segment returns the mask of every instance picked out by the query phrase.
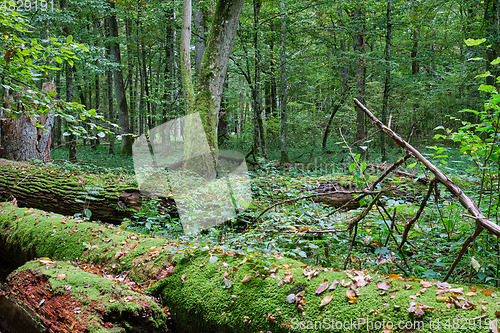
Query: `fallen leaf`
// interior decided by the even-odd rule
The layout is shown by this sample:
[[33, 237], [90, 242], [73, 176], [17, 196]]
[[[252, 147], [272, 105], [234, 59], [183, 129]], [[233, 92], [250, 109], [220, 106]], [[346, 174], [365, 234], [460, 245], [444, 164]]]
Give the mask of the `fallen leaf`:
[[58, 281], [63, 280], [67, 277], [67, 274], [58, 274], [55, 279], [56, 280], [60, 280]]
[[491, 331], [491, 332], [495, 333], [499, 333], [499, 330], [496, 318], [495, 320], [489, 322], [489, 327]]
[[353, 304], [357, 302], [356, 294], [354, 290], [348, 289], [345, 296], [350, 304]]
[[328, 288], [329, 284], [328, 279], [324, 279], [324, 282], [318, 286], [315, 290], [315, 294], [317, 295], [320, 295], [322, 293]]
[[378, 281], [376, 284], [377, 287], [382, 290], [386, 290], [386, 291], [390, 289], [390, 287], [391, 287], [389, 283], [384, 281]]
[[241, 282], [244, 283], [248, 283], [246, 282], [250, 281], [251, 277], [250, 275], [245, 275]]
[[480, 291], [482, 293], [488, 296], [491, 296], [494, 292], [495, 290], [491, 288], [486, 288], [488, 289], [484, 289]]
[[42, 258], [38, 260], [39, 263], [43, 265], [53, 265], [54, 263], [54, 261], [53, 261], [48, 258]]
[[181, 277], [181, 282], [184, 283], [187, 276], [187, 273], [184, 273]]
[[327, 295], [321, 300], [320, 307], [327, 305], [332, 299], [333, 295], [333, 293], [331, 293]]
[[335, 290], [337, 287], [339, 283], [339, 281], [335, 280], [334, 279], [334, 283], [333, 281], [329, 288], [329, 290]]
[[432, 286], [432, 283], [428, 281], [422, 280], [420, 280], [420, 282], [424, 288], [428, 288]]

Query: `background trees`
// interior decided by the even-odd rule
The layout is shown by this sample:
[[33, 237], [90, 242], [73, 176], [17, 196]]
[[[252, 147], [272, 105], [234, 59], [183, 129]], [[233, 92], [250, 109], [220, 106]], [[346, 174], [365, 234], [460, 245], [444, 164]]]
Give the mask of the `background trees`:
[[[212, 146], [217, 144], [247, 152], [252, 148], [256, 154], [283, 161], [312, 158], [336, 160], [339, 155], [325, 153], [339, 151], [339, 126], [349, 141], [364, 147], [375, 130], [351, 102], [354, 96], [363, 101], [383, 119], [392, 115], [392, 127], [400, 133], [409, 134], [414, 127], [413, 143], [424, 144], [432, 138], [432, 130], [439, 125], [457, 126], [448, 118], [464, 108], [481, 108], [484, 97], [477, 89], [479, 83], [495, 83], [496, 71], [489, 65], [498, 55], [498, 4], [496, 0], [435, 2], [430, 0], [402, 1], [289, 1], [254, 0], [245, 2], [218, 1], [213, 3], [194, 2], [194, 27], [191, 40], [184, 48], [193, 59], [193, 86], [196, 93], [193, 110], [205, 113], [205, 128]], [[32, 37], [40, 39], [70, 35], [73, 41], [86, 45], [87, 52], [76, 52], [77, 59], [64, 60], [49, 57], [43, 62], [61, 67], [61, 71], [44, 70], [37, 84], [53, 80], [61, 100], [77, 102], [104, 115], [104, 120], [119, 123], [123, 152], [129, 153], [132, 138], [165, 121], [185, 114], [187, 110], [181, 80], [181, 57], [182, 1], [160, 1], [122, 0], [107, 2], [62, 0], [54, 3], [54, 10], [36, 12], [19, 8], [20, 14], [29, 14], [33, 25]], [[93, 145], [104, 138], [94, 126], [88, 124], [86, 117], [74, 113], [67, 119], [56, 117], [53, 132], [53, 146], [83, 140], [83, 136], [94, 133]], [[372, 140], [369, 147], [381, 146], [367, 153], [381, 151], [382, 160], [387, 158], [383, 140]], [[489, 42], [468, 48], [463, 40], [486, 37]], [[233, 45], [232, 36], [224, 31], [239, 26]], [[492, 74], [474, 80], [485, 68]], [[68, 123], [81, 124], [81, 130], [75, 131]], [[231, 10], [239, 11], [242, 5], [241, 16], [231, 14]], [[6, 95], [5, 78], [0, 93]], [[221, 30], [213, 29], [222, 21]], [[226, 66], [223, 59], [231, 59]]]

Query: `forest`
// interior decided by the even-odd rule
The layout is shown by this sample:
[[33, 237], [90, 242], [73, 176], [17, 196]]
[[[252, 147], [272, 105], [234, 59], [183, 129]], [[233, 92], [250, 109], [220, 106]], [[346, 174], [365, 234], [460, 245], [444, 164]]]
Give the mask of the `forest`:
[[500, 242], [500, 0], [301, 0], [100, 0], [0, 0], [0, 332], [365, 332], [499, 332]]

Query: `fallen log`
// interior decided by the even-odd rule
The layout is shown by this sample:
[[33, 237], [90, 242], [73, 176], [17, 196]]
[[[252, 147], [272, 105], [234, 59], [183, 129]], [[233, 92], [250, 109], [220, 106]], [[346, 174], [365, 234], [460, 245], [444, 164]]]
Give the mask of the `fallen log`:
[[[12, 204], [0, 203], [0, 244], [4, 252], [0, 258], [49, 257], [63, 267], [50, 265], [48, 272], [55, 280], [54, 283], [65, 284], [70, 275], [61, 269], [73, 269], [63, 263], [66, 260], [81, 260], [98, 265], [111, 271], [105, 275], [118, 275], [153, 286], [147, 291], [160, 296], [165, 310], [167, 306], [171, 315], [171, 326], [168, 327], [174, 332], [294, 332], [303, 328], [315, 332], [330, 332], [333, 331], [366, 332], [371, 324], [415, 322], [417, 319], [426, 326], [418, 332], [434, 332], [429, 323], [460, 318], [485, 325], [485, 319], [495, 319], [495, 299], [489, 294], [477, 292], [477, 296], [470, 297], [476, 303], [487, 304], [482, 315], [480, 312], [447, 306], [446, 302], [436, 301], [436, 284], [421, 290], [422, 284], [420, 280], [393, 276], [391, 278], [364, 270], [338, 271], [330, 268], [312, 267], [292, 258], [286, 258], [278, 253], [248, 252], [247, 249], [208, 244], [193, 239], [186, 243], [132, 233], [98, 223], [83, 222], [33, 209], [16, 208]], [[430, 307], [417, 318], [410, 296], [421, 289], [417, 302]], [[383, 295], [376, 282], [383, 280], [388, 282], [394, 293]], [[438, 285], [451, 291], [443, 291], [453, 296], [451, 288], [464, 288], [459, 285]], [[327, 279], [330, 288], [317, 289]], [[67, 274], [68, 278], [57, 280], [59, 274]], [[334, 281], [347, 281], [344, 287]], [[40, 260], [27, 265], [40, 265]], [[46, 274], [45, 266], [42, 266], [42, 274]]]
[[123, 332], [127, 331], [161, 333], [166, 331], [167, 316], [162, 309], [152, 298], [130, 289], [122, 282], [88, 273], [64, 261], [53, 261], [45, 258], [28, 262], [9, 275], [3, 291], [0, 295], [0, 329], [4, 332], [51, 332], [55, 333], [76, 332]]
[[[65, 215], [73, 215], [79, 213], [84, 213], [84, 209], [88, 209], [91, 213], [91, 219], [117, 224], [121, 223], [124, 218], [131, 217], [134, 212], [142, 208], [142, 197], [149, 194], [140, 192], [133, 177], [122, 176], [117, 178], [97, 175], [72, 172], [45, 166], [39, 166], [23, 162], [14, 162], [0, 158], [0, 201], [9, 201], [15, 198], [19, 206], [37, 208]], [[160, 197], [162, 203], [166, 209], [172, 210], [175, 204], [172, 198]]]

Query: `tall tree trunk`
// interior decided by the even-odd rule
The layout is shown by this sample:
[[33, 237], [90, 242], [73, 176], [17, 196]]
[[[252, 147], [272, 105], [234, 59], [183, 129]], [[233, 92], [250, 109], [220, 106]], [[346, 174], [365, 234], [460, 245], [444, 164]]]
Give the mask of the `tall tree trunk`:
[[267, 157], [265, 137], [262, 117], [261, 88], [261, 58], [259, 46], [259, 32], [260, 28], [259, 23], [259, 17], [262, 4], [262, 0], [253, 0], [254, 14], [254, 81], [253, 90], [254, 122], [254, 137], [254, 144], [258, 142], [258, 145], [253, 147], [256, 153], [262, 153], [263, 157]]
[[174, 75], [174, 11], [170, 9], [166, 11], [166, 16], [167, 24], [166, 22], [165, 49], [165, 59], [164, 80], [165, 84], [163, 98], [163, 117], [162, 121], [166, 122], [171, 116], [172, 109], [174, 97], [174, 91], [172, 88], [174, 80], [175, 80]]
[[[366, 35], [365, 37], [366, 29], [366, 10], [363, 5], [359, 5], [364, 7], [355, 8], [355, 25], [356, 23], [354, 38], [354, 49], [356, 53], [356, 57], [358, 58], [356, 65], [356, 86], [357, 98], [361, 103], [365, 104], [364, 99], [365, 95], [366, 77]], [[365, 136], [365, 115], [362, 109], [356, 105], [357, 116], [356, 121], [356, 141], [359, 141], [358, 144], [362, 145], [362, 140]]]
[[192, 5], [191, 0], [183, 0], [183, 21], [181, 36], [181, 69], [182, 83], [183, 87], [187, 114], [194, 113], [194, 104], [195, 98], [191, 72], [190, 46], [191, 36], [191, 27]]
[[[66, 75], [66, 101], [70, 103], [74, 101], [74, 97], [73, 76], [73, 67], [66, 63], [66, 67], [65, 71]], [[76, 161], [77, 157], [77, 138], [71, 129], [68, 137], [69, 145], [69, 155], [68, 159], [71, 161]]]
[[205, 12], [202, 7], [203, 1], [197, 0], [195, 6], [193, 14], [194, 25], [195, 47], [195, 72], [196, 76], [199, 76], [201, 68], [203, 56], [205, 48], [205, 37], [206, 29]]
[[286, 52], [286, 36], [287, 30], [285, 10], [285, 5], [284, 0], [281, 0], [280, 4], [281, 10], [281, 46], [280, 50], [281, 66], [281, 100], [280, 104], [281, 118], [281, 133], [280, 142], [281, 158], [280, 156], [281, 163], [288, 163], [289, 159], [287, 145], [287, 100], [288, 96], [287, 83], [287, 75]]
[[414, 75], [419, 73], [418, 49], [419, 41], [419, 30], [417, 27], [413, 27], [412, 30], [412, 39], [413, 43], [411, 52], [410, 56], [412, 60], [412, 74]]
[[[62, 119], [60, 116], [56, 116], [53, 131], [53, 145], [57, 146], [61, 145], [62, 131]], [[56, 84], [55, 82], [57, 95], [61, 99], [60, 94], [61, 88], [60, 90], [61, 80], [61, 71], [57, 71], [56, 76]]]
[[203, 58], [201, 71], [198, 82], [198, 87], [195, 102], [195, 112], [199, 112], [201, 117], [204, 128], [207, 135], [208, 144], [214, 149], [218, 149], [217, 136], [217, 124], [224, 81], [226, 76], [229, 59], [243, 6], [244, 0], [219, 0], [217, 3], [212, 23]]
[[[113, 83], [112, 72], [107, 70], [106, 74], [106, 78], [107, 88], [106, 93], [108, 108], [108, 117], [107, 117], [109, 121], [113, 121], [114, 117], [114, 113], [113, 92]], [[113, 132], [109, 135], [109, 148], [108, 153], [110, 154], [114, 154], [115, 136], [115, 134], [112, 127], [111, 131]]]
[[[385, 124], [387, 124], [387, 113], [389, 98], [391, 87], [391, 67], [390, 63], [391, 59], [391, 49], [392, 27], [391, 13], [392, 9], [392, 0], [387, 0], [386, 27], [386, 33], [385, 56], [385, 79], [383, 96], [381, 121]], [[381, 133], [381, 139], [380, 143], [381, 147], [381, 158], [382, 162], [387, 160], [386, 143], [386, 137], [385, 133]]]
[[[118, 113], [118, 121], [122, 138], [121, 144], [122, 152], [127, 155], [131, 155], [132, 151], [132, 138], [129, 133], [129, 115], [127, 101], [124, 88], [123, 76], [122, 69], [118, 68], [113, 71], [115, 91]], [[110, 37], [114, 38], [118, 38], [118, 26], [115, 14], [112, 14], [107, 18], [109, 27]], [[113, 41], [110, 46], [113, 59], [116, 63], [121, 64], [121, 60], [120, 47], [117, 41]], [[115, 7], [115, 2], [109, 1], [112, 10], [114, 11]]]
[[134, 99], [134, 94], [133, 73], [135, 65], [134, 58], [132, 54], [132, 35], [133, 31], [132, 26], [132, 20], [127, 18], [126, 23], [126, 29], [127, 51], [127, 60], [128, 64], [127, 77], [127, 81], [129, 93], [130, 109], [130, 116], [129, 127], [130, 133], [135, 133], [135, 123], [136, 113]]

